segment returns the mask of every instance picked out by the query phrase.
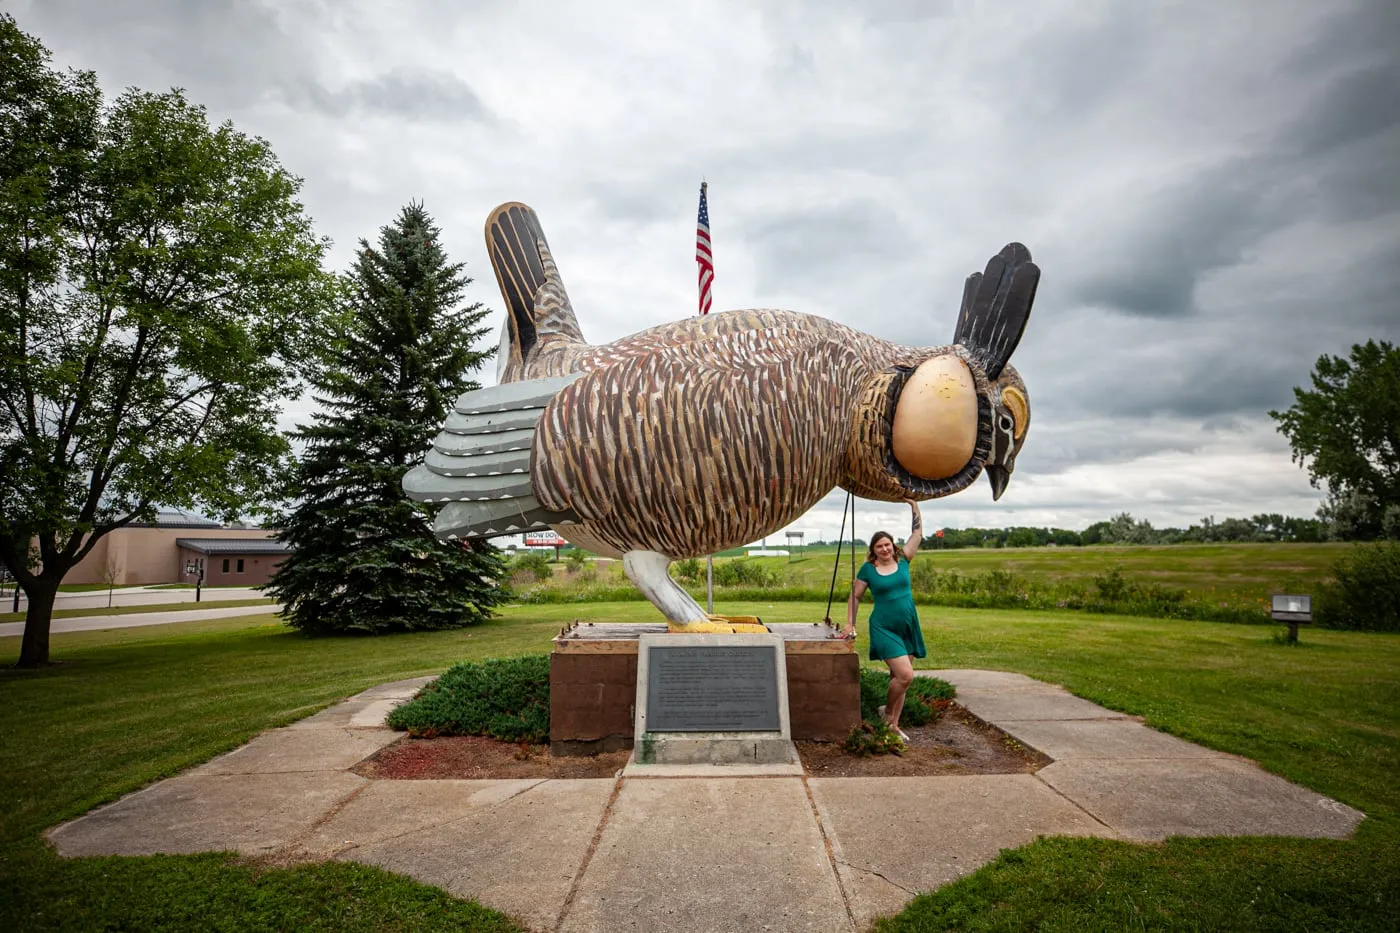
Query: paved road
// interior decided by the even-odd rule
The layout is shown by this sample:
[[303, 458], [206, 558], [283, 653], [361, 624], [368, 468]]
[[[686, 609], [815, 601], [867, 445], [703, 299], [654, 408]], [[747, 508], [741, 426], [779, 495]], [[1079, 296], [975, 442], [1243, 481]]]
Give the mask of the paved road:
[[[195, 603], [195, 589], [159, 589], [148, 587], [128, 587], [111, 591], [111, 606]], [[59, 592], [55, 605], [55, 609], [81, 609], [104, 608], [108, 606], [109, 594], [106, 590], [87, 592]], [[242, 600], [258, 598], [264, 595], [256, 589], [245, 587], [205, 587], [202, 592], [202, 601]], [[13, 591], [8, 589], [0, 600], [0, 611], [10, 611], [13, 604]], [[24, 611], [29, 602], [21, 592], [18, 611]]]
[[[149, 612], [112, 615], [74, 617], [52, 620], [50, 632], [54, 634], [72, 632], [124, 628], [204, 620], [280, 611], [280, 606], [274, 604], [267, 607], [234, 607], [203, 609], [182, 609], [166, 612]], [[0, 623], [0, 637], [23, 635], [24, 622]], [[250, 596], [243, 596], [235, 598], [255, 598], [258, 594], [252, 592]], [[234, 598], [230, 596], [219, 596], [220, 600]]]

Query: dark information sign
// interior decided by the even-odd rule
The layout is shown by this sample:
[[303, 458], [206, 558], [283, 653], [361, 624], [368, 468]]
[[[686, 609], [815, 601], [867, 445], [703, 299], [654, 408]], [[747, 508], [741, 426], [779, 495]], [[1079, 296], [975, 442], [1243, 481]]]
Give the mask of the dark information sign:
[[780, 731], [776, 654], [773, 646], [651, 646], [648, 654], [647, 732]]

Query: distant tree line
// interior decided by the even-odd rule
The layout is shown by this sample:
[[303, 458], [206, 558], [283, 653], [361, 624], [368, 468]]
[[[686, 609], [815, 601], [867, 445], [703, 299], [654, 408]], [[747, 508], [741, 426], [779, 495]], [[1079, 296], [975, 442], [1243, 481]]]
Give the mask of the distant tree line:
[[[1096, 522], [1082, 531], [1057, 528], [1017, 526], [1002, 528], [944, 528], [925, 538], [922, 547], [930, 549], [1001, 548], [1119, 544], [1161, 545], [1183, 543], [1252, 542], [1315, 542], [1349, 539], [1344, 528], [1320, 519], [1299, 518], [1277, 514], [1262, 514], [1247, 518], [1228, 518], [1218, 522], [1212, 515], [1186, 528], [1154, 528], [1150, 521], [1134, 519], [1130, 513], [1123, 512], [1105, 521]], [[834, 545], [838, 542], [815, 541], [813, 545]], [[867, 542], [857, 538], [856, 545], [863, 548]]]

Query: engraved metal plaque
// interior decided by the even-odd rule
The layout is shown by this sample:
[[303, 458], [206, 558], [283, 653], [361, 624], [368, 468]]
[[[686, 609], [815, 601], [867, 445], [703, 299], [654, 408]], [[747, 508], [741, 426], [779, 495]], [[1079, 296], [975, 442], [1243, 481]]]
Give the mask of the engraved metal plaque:
[[768, 646], [656, 646], [650, 648], [648, 675], [646, 726], [648, 732], [720, 732], [781, 731], [775, 648]]

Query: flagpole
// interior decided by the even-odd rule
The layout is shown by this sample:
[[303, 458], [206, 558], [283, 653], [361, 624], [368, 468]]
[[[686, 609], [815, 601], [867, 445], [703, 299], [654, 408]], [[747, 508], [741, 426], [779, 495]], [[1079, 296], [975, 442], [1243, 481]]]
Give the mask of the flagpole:
[[[710, 236], [707, 199], [707, 181], [702, 177], [697, 218], [697, 253], [699, 297], [699, 316], [707, 314], [712, 303], [713, 257]], [[713, 584], [714, 576], [713, 553], [706, 558], [706, 612], [712, 616], [714, 612]]]

